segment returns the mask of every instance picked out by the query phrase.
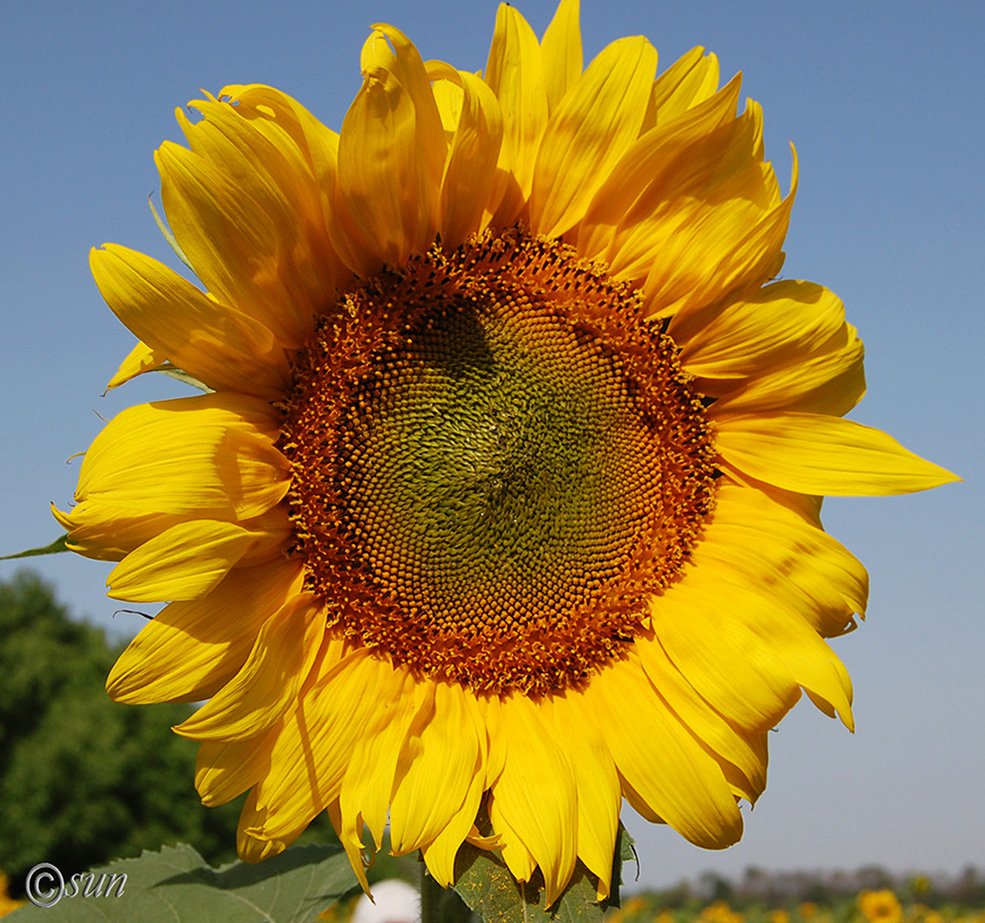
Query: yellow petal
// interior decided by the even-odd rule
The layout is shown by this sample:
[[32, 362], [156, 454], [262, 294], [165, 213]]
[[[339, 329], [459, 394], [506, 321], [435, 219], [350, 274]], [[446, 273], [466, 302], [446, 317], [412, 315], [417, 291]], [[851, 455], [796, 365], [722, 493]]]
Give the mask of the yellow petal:
[[298, 563], [277, 562], [252, 568], [235, 568], [210, 594], [191, 601], [171, 603], [146, 624], [117, 660], [107, 679], [107, 691], [114, 701], [129, 704], [177, 701], [194, 702], [209, 698], [231, 679], [246, 661], [262, 626], [271, 615], [301, 590], [301, 569]]
[[496, 97], [485, 83], [473, 74], [460, 71], [458, 75], [464, 92], [459, 120], [450, 147], [448, 160], [441, 186], [441, 217], [439, 228], [443, 247], [454, 249], [470, 234], [482, 230], [499, 205], [496, 194], [502, 195], [502, 188], [496, 188], [497, 170], [503, 133], [502, 117]]
[[738, 617], [744, 621], [750, 630], [761, 632], [775, 647], [777, 655], [784, 662], [795, 682], [805, 690], [815, 705], [831, 717], [837, 714], [850, 731], [854, 731], [854, 721], [851, 710], [852, 696], [852, 685], [846, 669], [831, 649], [805, 621], [799, 618], [797, 612], [777, 598], [763, 599], [761, 586], [757, 581], [730, 580], [729, 598]]
[[501, 844], [501, 856], [513, 878], [520, 882], [529, 882], [537, 869], [536, 860], [517, 830], [498, 809], [498, 801], [493, 790], [487, 796], [486, 807]]
[[[382, 59], [377, 58], [373, 63], [391, 70], [413, 99], [421, 147], [421, 155], [426, 164], [426, 168], [435, 182], [440, 178], [445, 164], [447, 147], [442, 128], [440, 117], [434, 100], [426, 67], [413, 43], [399, 30], [387, 24], [377, 23], [372, 27], [386, 37], [393, 46], [393, 54], [387, 50]], [[378, 42], [375, 47], [380, 48]]]
[[766, 731], [775, 726], [801, 696], [798, 686], [773, 645], [762, 637], [762, 631], [751, 630], [735, 614], [731, 601], [716, 588], [715, 573], [706, 568], [700, 572], [694, 570], [662, 596], [652, 601], [650, 609], [654, 634], [671, 661], [700, 695], [728, 720], [748, 732]]
[[205, 807], [215, 807], [229, 802], [257, 783], [268, 769], [270, 752], [280, 727], [276, 724], [263, 734], [252, 739], [233, 741], [205, 741], [200, 744], [196, 761], [195, 786]]
[[631, 656], [600, 671], [591, 681], [586, 693], [594, 702], [607, 744], [620, 774], [649, 808], [692, 842], [705, 848], [725, 848], [741, 837], [742, 821], [732, 791], [719, 766], [671, 711], [645, 674], [637, 658]]
[[812, 283], [786, 281], [769, 285], [745, 299], [720, 308], [674, 316], [667, 331], [682, 345], [682, 367], [697, 378], [696, 386], [702, 393], [719, 399], [709, 413], [713, 419], [729, 413], [756, 412], [781, 409], [840, 415], [853, 408], [865, 393], [864, 348], [854, 327], [845, 323], [842, 302], [829, 291]]
[[[193, 123], [179, 110], [178, 121], [192, 150], [215, 163], [242, 189], [275, 218], [279, 226], [294, 239], [295, 244], [307, 242], [297, 238], [303, 233], [324, 237], [323, 217], [318, 198], [310, 196], [315, 186], [310, 162], [292, 137], [284, 131], [278, 131], [264, 118], [245, 118], [243, 106], [209, 99], [191, 101], [188, 107], [199, 112], [203, 118]], [[305, 260], [319, 259], [321, 254], [305, 252]], [[293, 218], [295, 227], [287, 227], [286, 222]]]
[[635, 647], [648, 678], [684, 726], [690, 728], [696, 738], [714, 753], [735, 794], [753, 803], [766, 787], [767, 753], [767, 731], [745, 732], [731, 724], [706, 701], [702, 698], [670, 660], [660, 643], [651, 637], [637, 636]]
[[551, 112], [557, 108], [569, 88], [575, 84], [582, 72], [583, 63], [582, 42], [579, 21], [579, 0], [561, 0], [541, 42], [541, 48], [548, 102]]
[[63, 512], [52, 505], [51, 509], [55, 518], [69, 534], [67, 541], [70, 550], [95, 560], [119, 561], [136, 548], [170, 527], [186, 520], [186, 516], [180, 514], [146, 513], [99, 503], [81, 502], [68, 512]]
[[90, 254], [90, 264], [94, 278], [104, 298], [120, 320], [152, 350], [214, 389], [226, 388], [270, 399], [281, 397], [288, 388], [289, 370], [284, 349], [269, 330], [257, 321], [209, 298], [187, 281], [164, 265], [135, 251], [107, 243], [102, 250], [93, 249]]
[[[317, 722], [310, 719], [310, 701], [306, 695], [315, 673], [331, 674], [339, 665], [342, 644], [326, 636], [309, 675], [283, 717], [258, 736], [234, 741], [205, 741], [200, 745], [196, 767], [196, 786], [206, 806], [224, 804], [255, 784], [241, 816], [240, 851], [255, 857], [285, 848], [337, 794], [337, 777], [335, 794], [317, 792], [314, 783], [323, 783], [330, 789], [333, 784], [331, 774], [322, 762], [315, 761], [324, 754], [312, 749], [312, 737], [307, 733], [308, 727], [324, 730]], [[298, 804], [285, 800], [285, 810], [270, 810], [268, 803], [271, 792], [282, 798], [293, 787], [308, 793], [309, 801], [298, 809]], [[327, 752], [343, 766], [348, 752], [343, 745]], [[325, 798], [312, 807], [309, 799], [323, 794]], [[272, 834], [264, 836], [263, 821], [268, 821]], [[338, 722], [333, 722], [332, 731], [338, 733]], [[350, 702], [349, 712], [359, 712]]]
[[406, 853], [434, 840], [460, 809], [481, 767], [479, 735], [485, 736], [485, 729], [480, 723], [470, 695], [459, 684], [434, 683], [432, 706], [420, 708], [403, 745], [398, 762], [390, 811], [391, 843], [396, 854]]
[[243, 807], [237, 829], [237, 852], [240, 859], [246, 863], [256, 864], [283, 852], [303, 830], [304, 826], [299, 826], [283, 837], [267, 837], [255, 835], [255, 831], [263, 828], [263, 824], [268, 814], [266, 810], [258, 808], [256, 804], [258, 788], [255, 786], [248, 794]]
[[243, 395], [227, 393], [142, 404], [122, 411], [100, 433], [86, 453], [79, 476], [75, 499], [139, 512], [196, 515], [206, 519], [243, 520], [265, 513], [283, 498], [289, 485], [289, 465], [272, 443], [278, 433], [268, 404]]
[[793, 513], [803, 521], [818, 529], [824, 531], [820, 516], [824, 497], [819, 495], [810, 495], [786, 490], [738, 472], [723, 470], [720, 482], [722, 486], [737, 486], [747, 489], [755, 489], [780, 506]]
[[[363, 846], [361, 836], [363, 822], [368, 827], [378, 849], [381, 844], [401, 748], [414, 717], [421, 705], [420, 694], [406, 670], [394, 668], [387, 663], [382, 670], [383, 693], [368, 722], [358, 735], [343, 779], [339, 797], [342, 824], [340, 838], [353, 865], [357, 864]], [[386, 702], [389, 707], [380, 708], [379, 701]]]
[[[364, 47], [363, 62], [364, 81], [343, 122], [339, 145], [336, 211], [344, 211], [358, 239], [336, 245], [343, 259], [368, 249], [353, 271], [364, 274], [374, 266], [402, 263], [411, 253], [424, 251], [434, 240], [439, 214], [439, 193], [445, 153], [445, 138], [424, 65], [414, 46], [393, 27], [379, 25]], [[346, 228], [332, 225], [333, 243]], [[394, 43], [395, 53], [389, 50], [382, 31]]]
[[284, 284], [281, 260], [285, 229], [238, 185], [210, 160], [179, 145], [166, 141], [154, 155], [162, 180], [162, 198], [170, 227], [179, 245], [208, 291], [224, 304], [230, 305], [267, 327], [282, 344], [288, 347], [300, 347], [311, 327], [316, 309], [297, 298]]
[[865, 394], [866, 386], [864, 371], [864, 346], [853, 326], [847, 324], [818, 352], [788, 366], [769, 371], [743, 382], [707, 387], [703, 380], [699, 387], [702, 392], [719, 398], [709, 411], [709, 418], [716, 419], [735, 413], [760, 413], [775, 410], [785, 410], [841, 416], [851, 410]]
[[209, 520], [196, 520], [175, 525], [141, 545], [116, 566], [107, 578], [108, 594], [111, 598], [140, 602], [153, 602], [165, 600], [191, 600], [211, 591], [257, 540], [257, 536], [249, 530], [236, 524]]
[[[696, 689], [724, 715], [749, 731], [762, 731], [778, 723], [786, 705], [795, 703], [799, 686], [810, 692], [815, 702], [822, 701], [829, 716], [837, 711], [846, 727], [852, 729], [850, 678], [840, 661], [798, 611], [773, 594], [764, 594], [761, 584], [730, 568], [708, 566], [714, 562], [706, 560], [703, 569], [696, 568], [652, 606], [653, 630], [671, 660]], [[690, 625], [681, 624], [680, 591], [686, 587], [693, 606], [704, 607], [700, 614], [695, 612]], [[728, 703], [722, 693], [727, 687], [746, 701]], [[714, 651], [697, 651], [699, 643], [715, 637]], [[691, 631], [699, 640], [681, 638], [685, 630]]]
[[594, 194], [603, 184], [616, 164], [638, 137], [657, 64], [657, 52], [644, 37], [619, 39], [605, 48], [592, 62], [551, 116], [537, 155], [530, 200], [531, 230], [552, 237], [560, 236], [583, 218]]
[[[147, 512], [95, 502], [83, 501], [66, 513], [52, 506], [53, 515], [69, 533], [68, 542], [70, 550], [97, 560], [119, 561], [146, 542], [174, 526], [188, 521], [188, 513]], [[282, 554], [293, 533], [293, 527], [283, 506], [276, 506], [260, 516], [243, 521], [254, 535], [254, 540], [240, 561], [244, 566], [264, 563]]]
[[730, 304], [702, 323], [696, 318], [692, 324], [680, 316], [671, 319], [668, 331], [682, 346], [681, 364], [689, 373], [698, 377], [717, 379], [749, 378], [798, 362], [822, 349], [844, 326], [844, 310], [841, 300], [829, 290], [813, 283], [789, 280], [768, 285], [745, 299]]
[[451, 145], [461, 117], [464, 98], [461, 73], [446, 62], [435, 60], [428, 60], [425, 64], [447, 144]]
[[[712, 184], [699, 207], [693, 209], [684, 202], [664, 229], [675, 245], [655, 261], [644, 283], [644, 300], [650, 313], [657, 317], [668, 317], [677, 312], [700, 310], [750, 286], [761, 285], [779, 273], [784, 257], [782, 249], [797, 188], [798, 168], [795, 150], [790, 192], [780, 201], [774, 173], [769, 163], [762, 163], [762, 119], [759, 105], [749, 100], [748, 119], [738, 119], [737, 142], [731, 146], [722, 163], [721, 178]], [[702, 267], [715, 266], [715, 271], [709, 274]]]
[[605, 742], [591, 698], [573, 690], [567, 690], [563, 695], [553, 696], [548, 705], [556, 738], [565, 741], [568, 752], [574, 756], [570, 761], [577, 791], [577, 856], [598, 879], [597, 896], [602, 901], [609, 895], [614, 851], [621, 801], [621, 790], [615, 765]]
[[759, 490], [724, 484], [717, 491], [715, 512], [694, 555], [694, 563], [697, 568], [706, 558], [723, 563], [745, 575], [751, 585], [767, 586], [787, 600], [822, 636], [829, 637], [845, 633], [855, 626], [853, 614], [864, 615], [868, 594], [868, 576], [860, 562], [836, 540]]
[[340, 184], [337, 180], [330, 194], [331, 221], [329, 225], [329, 232], [332, 244], [346, 268], [357, 277], [369, 278], [378, 273], [383, 265], [374, 248], [358, 227], [349, 210], [343, 196]]
[[314, 595], [302, 594], [291, 598], [263, 623], [248, 658], [236, 675], [203, 706], [184, 722], [174, 728], [177, 734], [198, 740], [244, 740], [257, 736], [278, 720], [293, 701], [311, 669], [325, 629], [325, 615], [322, 601]]
[[480, 805], [483, 792], [482, 776], [478, 773], [472, 780], [462, 805], [432, 842], [422, 847], [422, 853], [430, 874], [444, 887], [450, 887], [455, 879], [454, 864], [458, 851], [467, 838], [470, 830], [474, 829], [474, 822]]
[[485, 745], [486, 757], [485, 761], [486, 773], [484, 784], [484, 789], [491, 789], [502, 773], [506, 759], [505, 735], [502, 729], [502, 710], [498, 696], [490, 696], [477, 699], [476, 703], [486, 729], [486, 738]]
[[548, 120], [548, 102], [542, 53], [535, 34], [523, 16], [513, 7], [501, 2], [498, 10], [484, 78], [499, 100], [504, 124], [503, 146], [506, 168], [515, 179], [516, 185], [507, 190], [496, 219], [501, 226], [512, 224], [529, 196], [537, 153]]
[[280, 250], [275, 256], [281, 285], [293, 295], [292, 310], [302, 327], [334, 300], [338, 263], [329, 242], [322, 197], [309, 160], [291, 136], [275, 129], [268, 119], [244, 118], [242, 107], [223, 102], [198, 100], [188, 104], [204, 117], [194, 124], [179, 112], [179, 122], [193, 150], [210, 161], [232, 180], [250, 203], [275, 222], [280, 239]]
[[772, 412], [758, 415], [740, 415], [719, 420], [716, 425], [716, 446], [727, 463], [759, 479], [786, 489], [810, 494], [867, 496], [906, 493], [927, 489], [960, 479], [946, 470], [915, 455], [886, 433], [849, 420], [817, 414]]
[[369, 656], [365, 648], [343, 655], [340, 643], [333, 641], [325, 646], [311, 674], [319, 672], [315, 682], [298, 696], [295, 706], [285, 716], [271, 748], [266, 771], [254, 789], [250, 818], [244, 807], [242, 839], [262, 845], [250, 848], [262, 850], [266, 841], [288, 841], [316, 815], [337, 801], [343, 779], [357, 741], [378, 709], [382, 697], [389, 692], [386, 681], [394, 672], [390, 666]]
[[692, 49], [671, 65], [653, 84], [648, 112], [644, 124], [644, 130], [664, 125], [710, 98], [717, 92], [720, 72], [718, 58], [713, 54], [704, 55], [704, 48], [699, 46]]
[[287, 148], [282, 135], [288, 135], [309, 165], [314, 185], [325, 194], [332, 188], [337, 170], [338, 133], [325, 126], [297, 101], [275, 88], [258, 84], [245, 85], [228, 85], [221, 90], [219, 98], [229, 98], [243, 118], [250, 119], [256, 129], [269, 137], [282, 151]]
[[596, 193], [579, 228], [578, 250], [586, 256], [606, 260], [613, 274], [623, 279], [634, 280], [644, 278], [664, 237], [661, 228], [680, 201], [684, 205], [698, 197], [714, 175], [735, 132], [734, 123], [740, 85], [737, 78], [714, 96], [667, 125], [653, 128], [634, 142]]
[[[308, 268], [309, 281], [327, 288], [333, 278], [340, 289], [348, 280], [348, 272], [327, 237], [328, 229], [335, 221], [333, 198], [338, 168], [339, 134], [324, 125], [294, 99], [268, 85], [227, 85], [220, 93], [220, 98], [229, 98], [242, 118], [250, 120], [255, 129], [266, 136], [283, 152], [288, 151], [288, 137], [308, 166], [308, 170], [303, 177], [302, 208], [320, 208], [322, 220], [318, 225], [316, 213], [312, 213], [313, 238], [306, 249], [314, 259]], [[295, 263], [300, 270], [306, 269], [295, 259]]]
[[[544, 875], [547, 905], [553, 903], [569, 881], [576, 861], [577, 793], [567, 750], [557, 739], [537, 704], [524, 695], [514, 695], [501, 703], [501, 730], [505, 735], [506, 762], [503, 771], [492, 789], [494, 799], [490, 808], [490, 818], [494, 830], [499, 832], [502, 825], [520, 839]], [[503, 850], [504, 859], [508, 862], [509, 843]]]

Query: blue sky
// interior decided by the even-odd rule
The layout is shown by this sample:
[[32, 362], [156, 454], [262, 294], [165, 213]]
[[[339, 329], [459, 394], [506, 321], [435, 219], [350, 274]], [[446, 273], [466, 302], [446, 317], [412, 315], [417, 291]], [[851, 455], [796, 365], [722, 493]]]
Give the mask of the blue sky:
[[[907, 446], [964, 476], [965, 482], [911, 497], [828, 501], [825, 525], [869, 566], [872, 582], [870, 618], [858, 631], [834, 643], [856, 681], [856, 736], [802, 703], [773, 736], [769, 789], [748, 819], [744, 842], [723, 853], [702, 853], [668, 829], [629, 819], [640, 852], [640, 884], [661, 885], [711, 869], [737, 875], [744, 867], [832, 868], [877, 863], [898, 869], [954, 871], [985, 858], [985, 623], [982, 618], [983, 564], [982, 264], [985, 259], [985, 60], [981, 53], [985, 6], [975, 3], [641, 3], [582, 0], [586, 60], [619, 35], [644, 33], [658, 46], [662, 70], [696, 43], [718, 53], [724, 80], [742, 69], [745, 93], [765, 107], [767, 154], [787, 184], [792, 139], [800, 157], [801, 181], [788, 241], [784, 276], [821, 282], [840, 294], [867, 347], [868, 395], [852, 417], [891, 432]], [[169, 259], [145, 200], [159, 188], [151, 153], [164, 139], [180, 139], [173, 108], [228, 83], [269, 82], [297, 98], [336, 129], [359, 85], [359, 49], [371, 22], [390, 21], [415, 40], [424, 55], [476, 70], [484, 66], [495, 13], [495, 2], [255, 2], [39, 2], [9, 5], [0, 37], [0, 73], [5, 90], [0, 195], [0, 376], [3, 443], [0, 552], [49, 543], [59, 532], [46, 507], [69, 503], [79, 465], [64, 460], [87, 447], [106, 419], [134, 402], [185, 393], [159, 376], [101, 397], [106, 382], [134, 340], [105, 307], [87, 271], [88, 248], [112, 240]], [[72, 610], [124, 637], [141, 624], [103, 596], [104, 565], [64, 555], [34, 561]], [[551, 17], [553, 2], [516, 3], [540, 34]], [[0, 578], [14, 573], [14, 563], [2, 563]]]

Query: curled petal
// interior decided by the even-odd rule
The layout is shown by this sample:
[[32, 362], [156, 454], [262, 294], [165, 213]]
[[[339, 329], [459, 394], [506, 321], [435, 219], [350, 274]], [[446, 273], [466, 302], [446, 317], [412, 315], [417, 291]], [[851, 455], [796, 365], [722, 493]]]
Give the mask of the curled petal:
[[167, 357], [155, 351], [145, 343], [138, 342], [120, 366], [116, 373], [107, 385], [107, 392], [146, 372], [158, 369], [168, 361]]
[[277, 433], [271, 408], [258, 400], [239, 394], [215, 394], [139, 405], [119, 413], [96, 438], [84, 457], [76, 493], [77, 501], [145, 512], [194, 515], [217, 519], [244, 520], [263, 514], [283, 498], [289, 486], [287, 459], [271, 444]]
[[[352, 271], [365, 275], [384, 264], [399, 264], [412, 253], [424, 251], [434, 239], [439, 217], [439, 200], [446, 142], [423, 62], [413, 45], [401, 33], [389, 26], [377, 26], [363, 50], [364, 83], [343, 122], [338, 155], [338, 173], [335, 209], [344, 224], [332, 226], [332, 237], [343, 259], [353, 260]], [[343, 240], [351, 227], [356, 239]], [[384, 39], [390, 39], [395, 47], [392, 52]]]
[[441, 186], [441, 217], [439, 229], [443, 246], [449, 249], [457, 247], [469, 234], [483, 230], [497, 207], [505, 189], [497, 183], [497, 171], [503, 134], [503, 125], [498, 101], [488, 86], [476, 76], [465, 72], [456, 72], [462, 91], [461, 108], [452, 140]]
[[490, 819], [495, 830], [504, 834], [503, 858], [514, 873], [526, 873], [529, 867], [528, 857], [542, 870], [545, 880], [547, 905], [553, 903], [569, 881], [576, 859], [577, 795], [568, 754], [549, 728], [533, 702], [525, 696], [514, 696], [499, 705], [507, 757], [502, 774], [492, 788]]

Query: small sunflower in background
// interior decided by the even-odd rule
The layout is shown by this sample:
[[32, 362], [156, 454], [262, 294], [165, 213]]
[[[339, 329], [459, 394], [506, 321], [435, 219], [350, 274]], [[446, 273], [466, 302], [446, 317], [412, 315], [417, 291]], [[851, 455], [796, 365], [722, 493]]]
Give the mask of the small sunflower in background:
[[857, 902], [859, 909], [867, 923], [902, 923], [904, 916], [903, 910], [895, 894], [891, 890], [885, 889], [883, 890], [865, 890], [858, 895]]
[[867, 573], [820, 525], [822, 495], [876, 495], [922, 490], [956, 479], [879, 431], [842, 418], [864, 395], [863, 346], [836, 296], [813, 282], [776, 281], [795, 188], [784, 195], [763, 152], [761, 108], [751, 100], [739, 111], [739, 77], [720, 87], [717, 59], [698, 47], [657, 75], [657, 50], [642, 36], [616, 40], [583, 69], [577, 0], [563, 0], [541, 41], [516, 9], [500, 6], [483, 76], [423, 58], [402, 31], [378, 24], [362, 49], [363, 84], [337, 134], [280, 90], [241, 84], [191, 104], [200, 119], [177, 113], [189, 147], [167, 142], [156, 153], [170, 233], [201, 287], [147, 256], [112, 243], [92, 252], [92, 272], [108, 305], [140, 341], [111, 382], [113, 388], [150, 369], [180, 369], [209, 393], [136, 406], [113, 418], [85, 455], [73, 509], [56, 514], [76, 552], [112, 562], [110, 596], [136, 602], [169, 601], [120, 657], [107, 685], [122, 703], [209, 700], [176, 731], [201, 743], [195, 785], [208, 806], [249, 791], [239, 828], [239, 855], [254, 862], [281, 851], [326, 809], [364, 886], [363, 855], [389, 826], [395, 853], [420, 850], [433, 878], [447, 887], [464, 840], [496, 850], [519, 881], [541, 871], [549, 904], [563, 891], [580, 858], [607, 896], [621, 800], [704, 848], [725, 848], [741, 837], [740, 799], [753, 803], [766, 785], [767, 735], [803, 693], [852, 728], [850, 678], [824, 639], [850, 630], [866, 605]]

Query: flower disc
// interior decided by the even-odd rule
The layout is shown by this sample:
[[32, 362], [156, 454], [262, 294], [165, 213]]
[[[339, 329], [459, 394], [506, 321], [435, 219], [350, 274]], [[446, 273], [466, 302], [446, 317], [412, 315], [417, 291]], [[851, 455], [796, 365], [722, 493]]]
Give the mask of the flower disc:
[[668, 584], [689, 554], [712, 499], [714, 459], [701, 409], [677, 363], [674, 341], [641, 320], [638, 299], [630, 288], [614, 284], [561, 243], [514, 233], [474, 239], [448, 255], [437, 245], [429, 253], [354, 289], [322, 324], [298, 361], [281, 446], [295, 470], [289, 501], [310, 584], [348, 635], [427, 675], [438, 674], [478, 690], [544, 692], [563, 688], [621, 652], [640, 623], [647, 595]]

